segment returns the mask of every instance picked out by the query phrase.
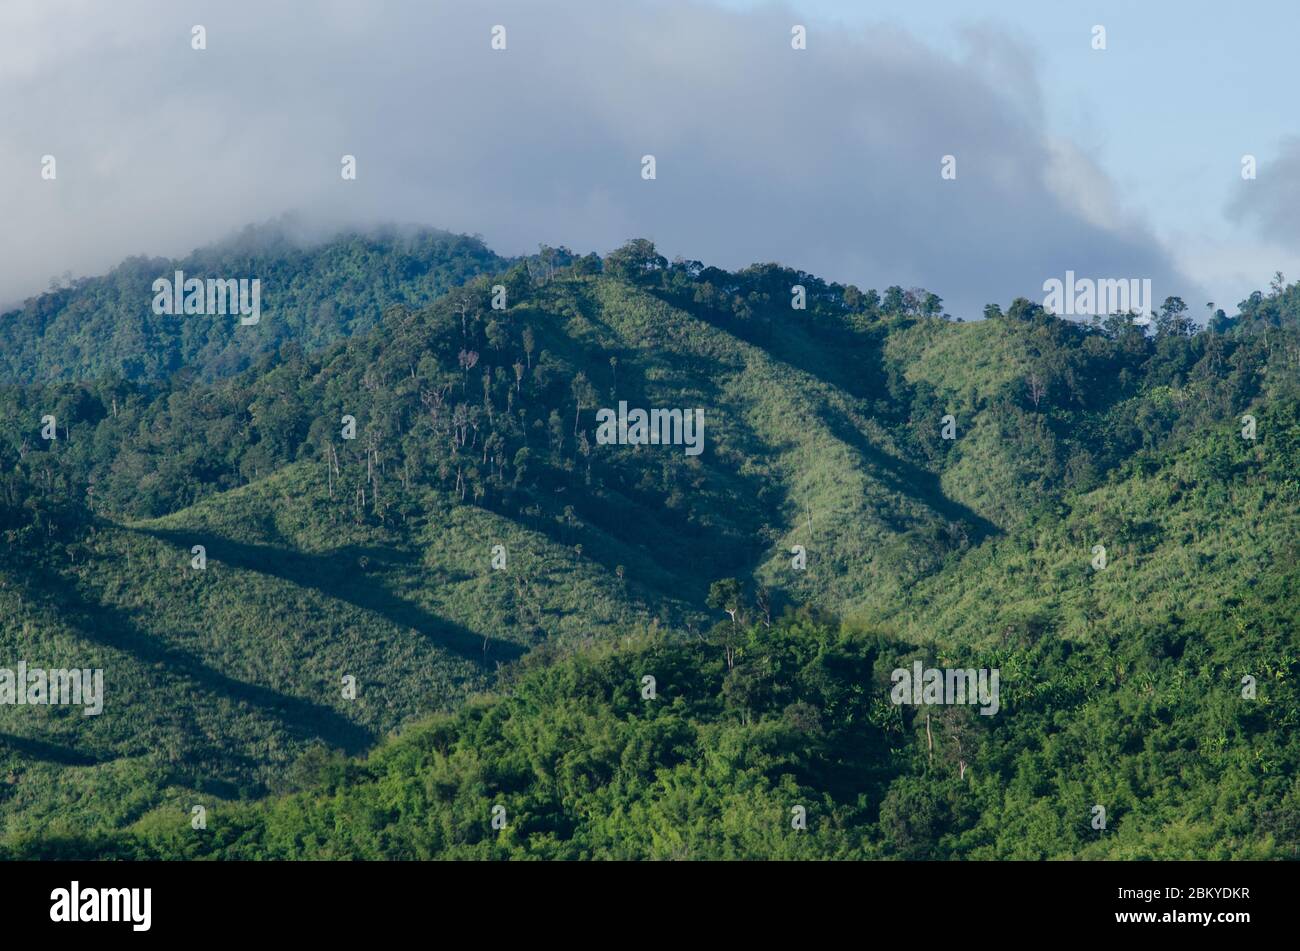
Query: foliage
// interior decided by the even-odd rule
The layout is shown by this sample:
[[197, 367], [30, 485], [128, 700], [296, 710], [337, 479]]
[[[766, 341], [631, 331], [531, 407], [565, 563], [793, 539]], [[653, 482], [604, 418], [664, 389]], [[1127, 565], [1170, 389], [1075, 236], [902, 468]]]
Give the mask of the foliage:
[[[3, 842], [13, 856], [284, 857], [1291, 857], [1300, 827], [1296, 726], [1300, 429], [1300, 286], [1276, 287], [1195, 331], [1178, 299], [1167, 300], [1153, 333], [1120, 316], [1089, 325], [1063, 321], [1022, 299], [974, 324], [945, 320], [939, 298], [922, 290], [861, 291], [768, 263], [733, 273], [664, 257], [642, 240], [601, 259], [552, 248], [506, 263], [472, 240], [429, 235], [417, 240], [343, 238], [311, 250], [271, 243], [300, 307], [269, 339], [173, 317], [133, 344], [108, 299], [157, 269], [130, 261], [112, 275], [35, 300], [0, 322], [9, 383], [0, 394], [0, 574], [0, 647], [35, 666], [104, 666], [110, 698], [99, 718], [63, 708], [0, 707]], [[1001, 669], [1003, 709], [992, 717], [890, 704], [889, 671], [913, 663]], [[634, 407], [705, 408], [705, 450], [597, 444], [594, 412], [624, 400]], [[186, 272], [231, 266], [228, 248], [183, 261]], [[189, 829], [189, 807], [211, 804], [207, 834]], [[347, 319], [321, 318], [321, 301], [346, 301]], [[1111, 818], [1100, 834], [1087, 821], [1099, 802]], [[348, 672], [362, 684], [355, 702], [338, 689]], [[207, 569], [190, 568], [192, 545], [206, 546]], [[790, 308], [792, 284], [805, 287], [807, 310]], [[40, 438], [43, 416], [56, 417], [59, 439]], [[792, 806], [807, 808], [808, 830], [791, 828]], [[656, 677], [658, 699], [642, 700], [644, 675]], [[1092, 568], [1093, 546], [1106, 546], [1108, 568]], [[1242, 698], [1244, 675], [1258, 680], [1258, 699]], [[498, 802], [510, 819], [501, 831], [489, 823]], [[1256, 418], [1256, 439], [1240, 436], [1245, 414]]]

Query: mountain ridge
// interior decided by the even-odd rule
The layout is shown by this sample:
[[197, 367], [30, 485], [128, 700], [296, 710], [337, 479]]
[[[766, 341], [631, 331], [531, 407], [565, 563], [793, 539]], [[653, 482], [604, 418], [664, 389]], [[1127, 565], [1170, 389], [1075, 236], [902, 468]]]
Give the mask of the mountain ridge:
[[[277, 852], [304, 808], [319, 818], [332, 810], [313, 775], [360, 809], [373, 808], [369, 750], [402, 787], [432, 783], [430, 796], [395, 819], [420, 855], [1030, 857], [1183, 850], [1172, 814], [1205, 801], [1210, 779], [1235, 784], [1290, 816], [1298, 799], [1273, 778], [1300, 757], [1285, 728], [1296, 716], [1292, 578], [1300, 454], [1300, 284], [1244, 301], [1239, 315], [1194, 334], [1170, 303], [1152, 333], [1119, 318], [1091, 326], [1063, 322], [1023, 299], [977, 323], [949, 323], [923, 294], [841, 287], [770, 263], [733, 273], [661, 257], [641, 239], [600, 258], [554, 249], [511, 262], [454, 239], [431, 245], [475, 266], [420, 307], [401, 303], [303, 343], [293, 335], [198, 373], [70, 381], [61, 362], [40, 382], [0, 385], [0, 410], [16, 424], [0, 433], [0, 645], [36, 664], [107, 667], [119, 701], [100, 718], [0, 707], [9, 782], [0, 788], [1, 841], [16, 854], [259, 855], [413, 857], [382, 842], [333, 841], [316, 825], [311, 849]], [[956, 774], [934, 765], [918, 716], [888, 704], [887, 668], [919, 659], [1004, 668], [1005, 714], [975, 734], [945, 718], [939, 751], [965, 756]], [[1126, 836], [1112, 848], [1050, 821], [1019, 844], [989, 825], [1039, 813], [1022, 797], [1047, 781], [1079, 798], [1071, 771], [1112, 789], [1124, 770], [1149, 770], [1173, 791], [1150, 802], [1125, 792]], [[705, 408], [705, 452], [596, 442], [595, 410], [618, 404]], [[790, 795], [824, 798], [836, 833], [794, 845], [749, 827], [717, 833], [728, 808], [757, 820]], [[1149, 759], [1142, 731], [1176, 746], [1230, 733], [1271, 756], [1271, 772], [1217, 752], [1196, 764], [1200, 785], [1173, 779], [1182, 758]], [[647, 725], [631, 706], [647, 655], [675, 670], [674, 719]], [[649, 744], [636, 764], [604, 766], [567, 792], [553, 784], [560, 760], [612, 756], [606, 734]], [[538, 797], [520, 830], [491, 842], [475, 824], [494, 793]], [[501, 755], [446, 777], [429, 749], [472, 748], [481, 728]], [[1191, 838], [1238, 855], [1277, 854], [1278, 842], [1197, 827]], [[672, 835], [661, 829], [677, 781], [714, 803]], [[1268, 702], [1255, 711], [1224, 706], [1243, 671], [1256, 670]], [[187, 836], [189, 807], [202, 801], [225, 826], [213, 840]], [[1105, 715], [1125, 725], [1099, 760], [1083, 742]], [[421, 810], [454, 810], [456, 827], [420, 840]], [[1177, 569], [1204, 578], [1202, 594], [1182, 599], [1170, 587]], [[558, 760], [532, 762], [524, 736], [549, 737]], [[400, 735], [426, 744], [407, 773]], [[328, 276], [303, 289], [304, 301], [333, 293]], [[598, 669], [600, 698], [583, 688], [580, 672]], [[38, 437], [44, 415], [58, 418], [58, 440]], [[790, 308], [794, 283], [806, 287], [808, 310]], [[1238, 434], [1243, 413], [1256, 417], [1256, 439]], [[1148, 686], [1182, 725], [1149, 707]], [[521, 700], [532, 689], [554, 698], [554, 708]], [[1110, 567], [1092, 567], [1095, 544], [1108, 548]], [[713, 775], [719, 757], [745, 766]], [[718, 593], [730, 578], [744, 602]], [[402, 249], [366, 251], [401, 262]], [[521, 735], [491, 733], [513, 719]], [[568, 717], [590, 701], [580, 729]]]

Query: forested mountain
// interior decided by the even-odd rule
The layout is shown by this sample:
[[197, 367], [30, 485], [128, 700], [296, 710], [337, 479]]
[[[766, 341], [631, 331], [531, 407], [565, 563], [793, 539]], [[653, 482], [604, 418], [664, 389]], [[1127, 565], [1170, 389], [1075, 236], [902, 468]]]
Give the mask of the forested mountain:
[[[115, 377], [130, 381], [153, 381], [178, 373], [210, 379], [242, 371], [290, 340], [312, 352], [340, 338], [372, 329], [387, 306], [425, 306], [446, 290], [505, 263], [476, 239], [425, 229], [389, 227], [365, 234], [347, 233], [307, 242], [292, 218], [250, 228], [180, 259], [130, 257], [104, 277], [52, 279], [51, 290], [0, 316], [0, 382], [69, 381]], [[152, 283], [161, 277], [171, 281], [178, 270], [187, 278], [258, 279], [265, 290], [260, 302], [267, 325], [257, 334], [242, 333], [239, 320], [198, 320], [154, 312]]]
[[[141, 353], [120, 320], [145, 320], [155, 264], [139, 262], [35, 300], [0, 322], [7, 384], [0, 391], [0, 648], [33, 666], [105, 668], [105, 712], [1, 705], [3, 846], [12, 855], [363, 857], [924, 857], [1293, 856], [1300, 831], [1297, 543], [1300, 513], [1300, 285], [1278, 286], [1198, 331], [1171, 297], [1150, 331], [1121, 316], [1089, 325], [1060, 320], [1024, 299], [961, 324], [924, 290], [860, 291], [769, 263], [734, 272], [664, 258], [645, 240], [600, 257], [553, 249], [508, 262], [469, 239], [430, 234], [415, 238], [345, 236], [310, 249], [278, 244], [251, 273], [265, 284], [262, 323], [199, 316], [158, 318]], [[893, 705], [889, 672], [913, 663], [1001, 669], [1001, 711]], [[598, 442], [597, 410], [628, 406], [703, 410], [703, 449]], [[240, 251], [212, 249], [176, 266], [228, 276]], [[1089, 825], [1097, 803], [1110, 817], [1104, 831]], [[806, 809], [807, 829], [791, 828], [792, 807]], [[191, 827], [193, 806], [207, 809], [206, 829]], [[59, 438], [40, 438], [49, 415]]]

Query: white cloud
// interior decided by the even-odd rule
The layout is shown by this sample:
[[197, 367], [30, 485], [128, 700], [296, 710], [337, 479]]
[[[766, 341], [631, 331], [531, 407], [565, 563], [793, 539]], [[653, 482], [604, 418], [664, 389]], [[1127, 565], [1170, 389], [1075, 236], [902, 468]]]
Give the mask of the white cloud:
[[[128, 5], [13, 3], [0, 7], [0, 71], [10, 108], [0, 149], [0, 186], [7, 226], [0, 237], [0, 300], [39, 290], [54, 273], [102, 271], [128, 253], [181, 253], [236, 228], [295, 210], [357, 222], [391, 219], [481, 233], [503, 253], [531, 250], [540, 242], [605, 251], [632, 236], [652, 236], [664, 251], [731, 267], [772, 259], [859, 286], [924, 285], [944, 296], [952, 312], [974, 316], [987, 301], [1039, 295], [1043, 279], [1064, 273], [1153, 277], [1158, 292], [1180, 293], [1186, 283], [1149, 231], [1121, 209], [1104, 175], [1069, 146], [1047, 139], [1032, 55], [990, 26], [968, 32], [969, 55], [957, 60], [884, 23], [859, 30], [822, 26], [777, 7], [742, 14], [694, 2], [504, 1], [488, 7], [407, 2], [318, 5], [308, 15], [283, 5], [237, 1], [192, 8], [155, 0]], [[40, 181], [39, 158], [48, 151], [59, 159], [58, 182]], [[809, 22], [808, 50], [790, 50], [790, 24]], [[639, 159], [645, 152], [657, 155], [659, 180], [641, 181]], [[489, 28], [506, 24], [510, 49], [490, 51]], [[339, 158], [357, 155], [358, 181], [340, 181]], [[190, 50], [190, 25], [208, 28], [208, 51]], [[939, 179], [944, 154], [958, 157], [958, 181]]]
[[1254, 226], [1263, 237], [1296, 251], [1300, 249], [1300, 217], [1295, 213], [1300, 204], [1300, 137], [1291, 137], [1281, 142], [1275, 156], [1260, 158], [1255, 180], [1241, 180], [1236, 195], [1229, 203], [1228, 214], [1231, 219]]

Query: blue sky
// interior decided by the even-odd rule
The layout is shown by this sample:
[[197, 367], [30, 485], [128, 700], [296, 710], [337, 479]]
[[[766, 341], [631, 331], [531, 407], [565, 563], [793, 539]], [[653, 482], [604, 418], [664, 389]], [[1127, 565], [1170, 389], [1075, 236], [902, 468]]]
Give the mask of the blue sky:
[[[955, 58], [964, 55], [962, 28], [973, 23], [991, 26], [1023, 44], [1038, 75], [1047, 131], [1075, 143], [1105, 171], [1125, 208], [1146, 220], [1186, 273], [1197, 275], [1222, 303], [1235, 303], [1251, 289], [1263, 287], [1276, 268], [1293, 280], [1300, 277], [1300, 250], [1261, 236], [1251, 222], [1228, 212], [1243, 190], [1253, 186], [1241, 179], [1241, 155], [1251, 153], [1265, 166], [1300, 130], [1300, 51], [1300, 3], [1284, 0], [1239, 3], [1205, 0], [1130, 0], [1079, 2], [1068, 0], [803, 0], [784, 7], [805, 14], [809, 24], [867, 32], [882, 22], [899, 26]], [[741, 0], [720, 0], [722, 5], [742, 11], [782, 6]], [[1091, 49], [1092, 26], [1106, 26], [1107, 50]]]

